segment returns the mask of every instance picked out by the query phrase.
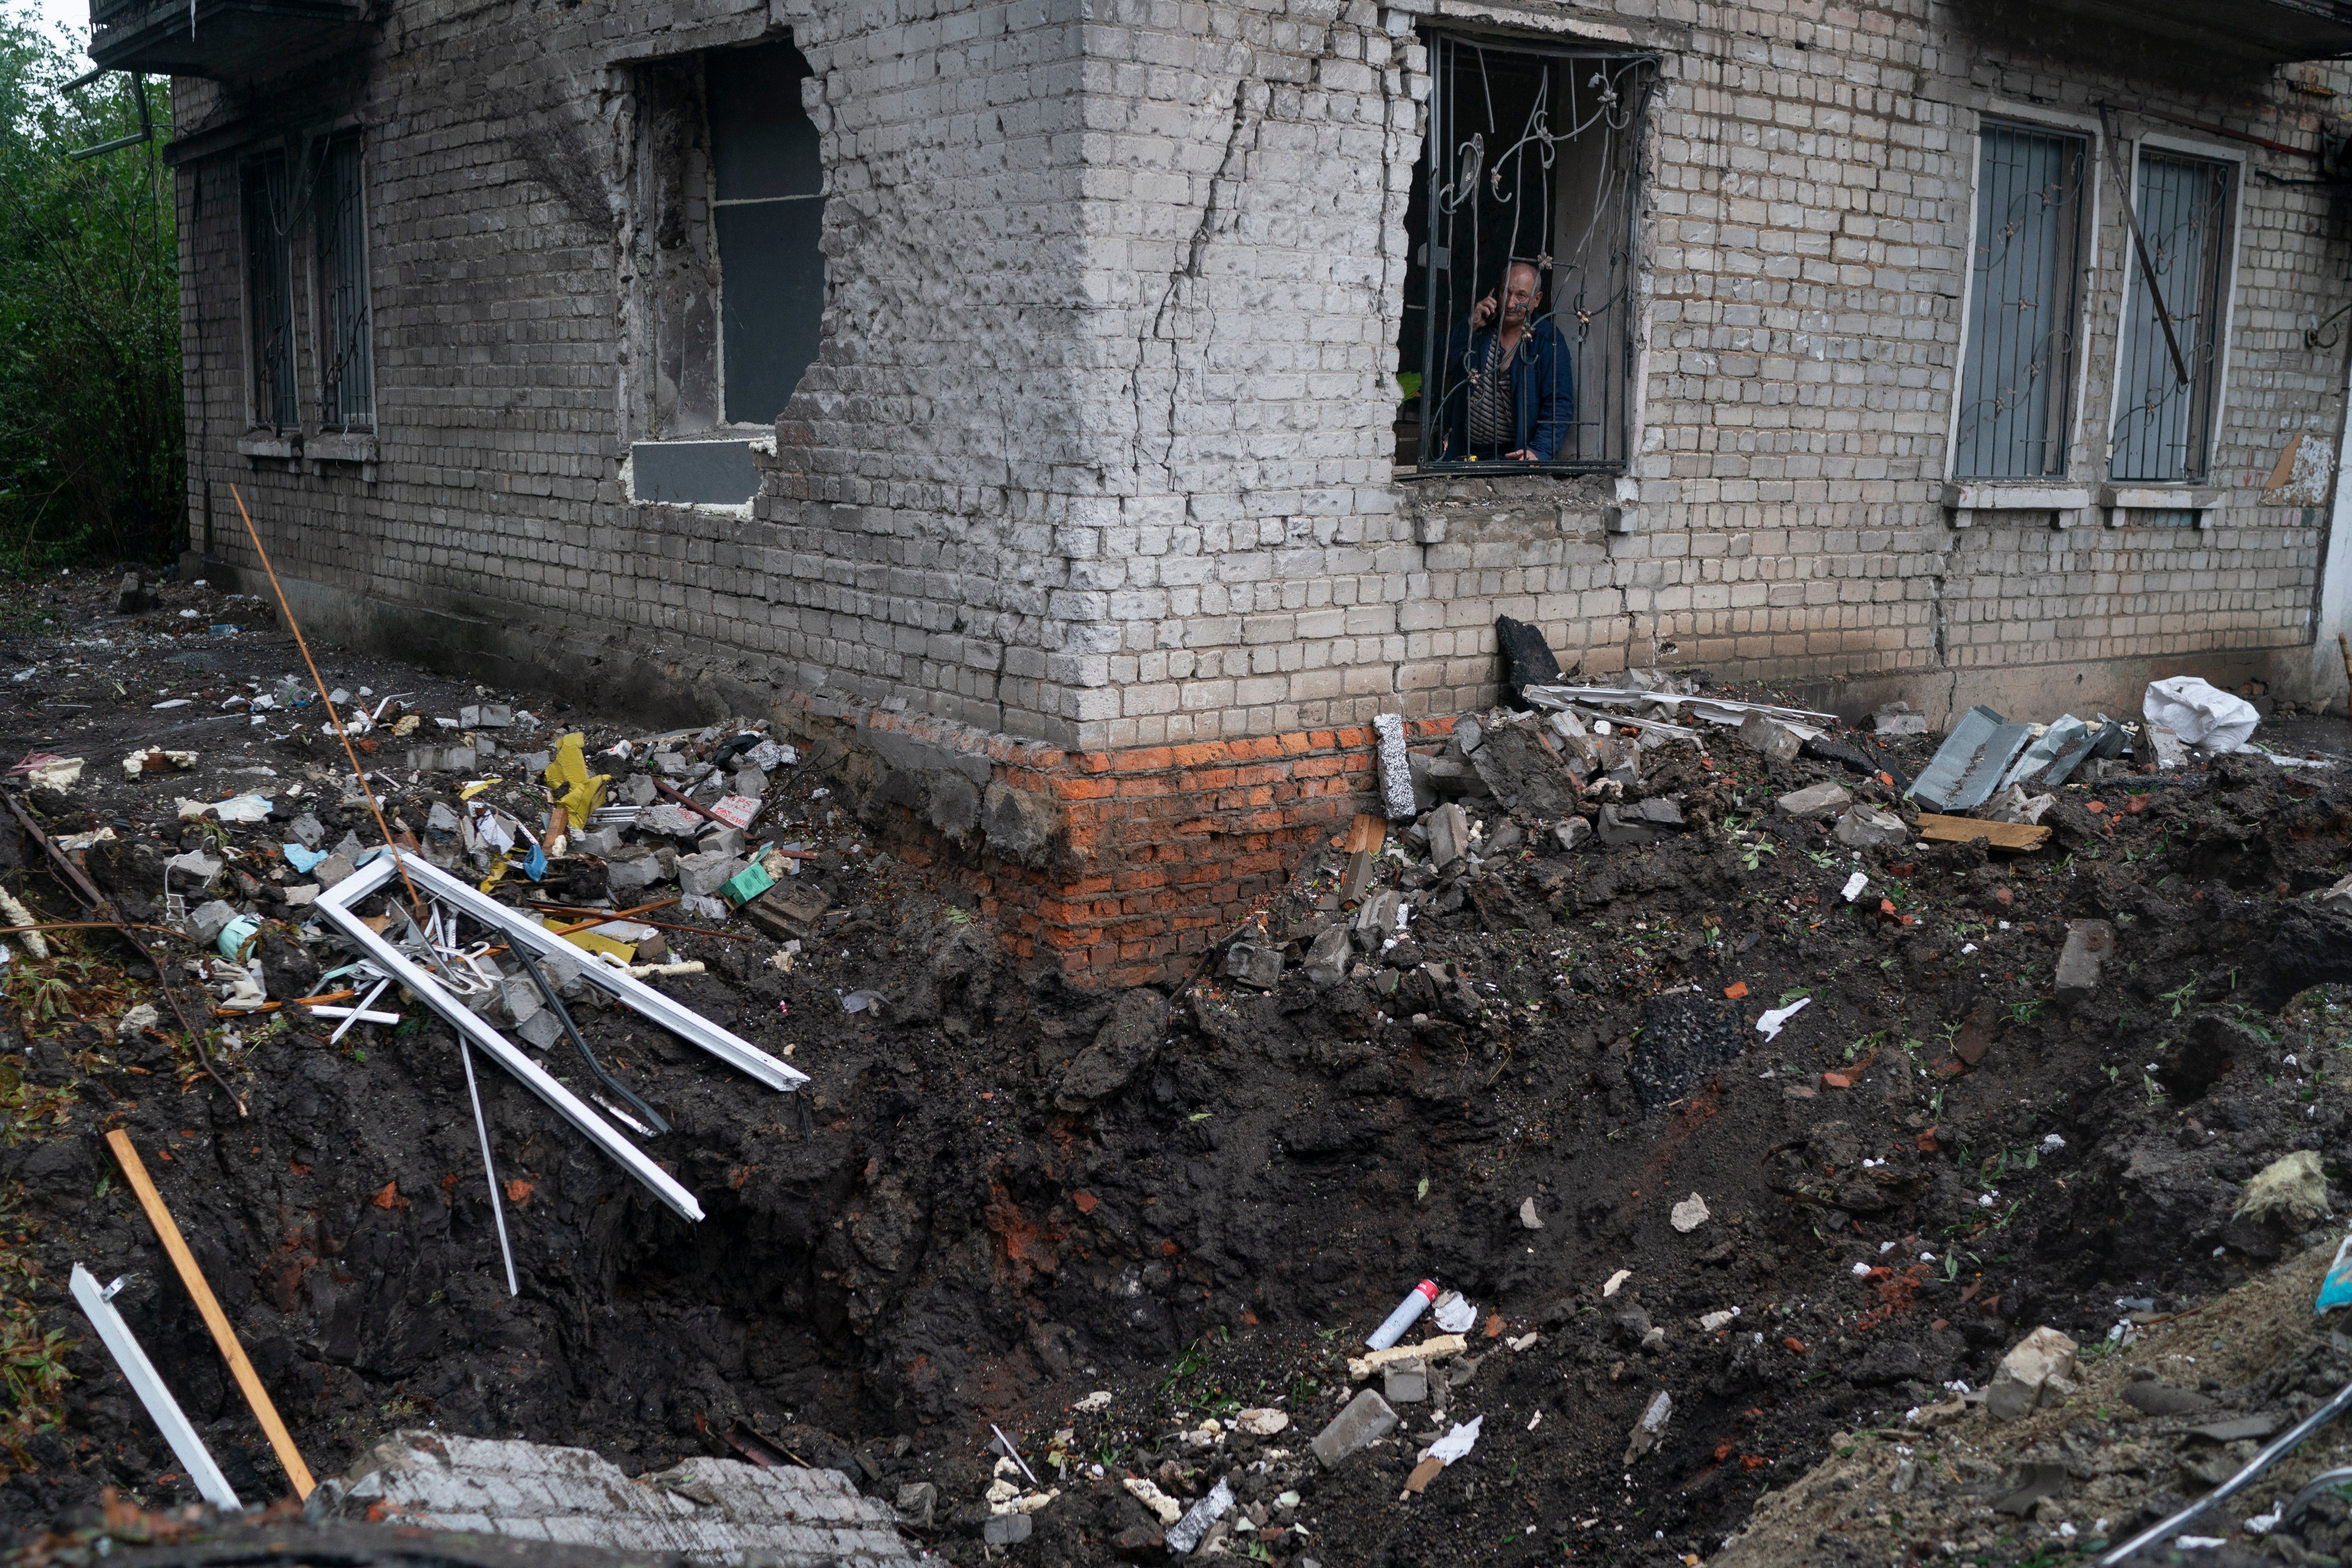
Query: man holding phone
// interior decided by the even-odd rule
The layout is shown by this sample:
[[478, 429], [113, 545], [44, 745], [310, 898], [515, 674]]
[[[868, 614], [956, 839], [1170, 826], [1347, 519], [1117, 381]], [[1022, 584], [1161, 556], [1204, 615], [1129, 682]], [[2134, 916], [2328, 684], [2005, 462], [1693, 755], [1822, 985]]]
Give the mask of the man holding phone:
[[1555, 460], [1568, 442], [1573, 421], [1573, 371], [1567, 340], [1551, 319], [1535, 314], [1541, 292], [1538, 270], [1531, 262], [1515, 260], [1507, 267], [1500, 289], [1489, 292], [1474, 305], [1469, 319], [1450, 333], [1442, 372], [1445, 385], [1440, 407], [1441, 460], [1480, 459], [1544, 463]]

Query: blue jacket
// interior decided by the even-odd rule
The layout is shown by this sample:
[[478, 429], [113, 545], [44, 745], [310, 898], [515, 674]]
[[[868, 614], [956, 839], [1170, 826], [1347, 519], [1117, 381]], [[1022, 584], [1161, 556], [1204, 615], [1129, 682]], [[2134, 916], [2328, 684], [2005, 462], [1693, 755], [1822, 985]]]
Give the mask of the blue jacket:
[[[1514, 435], [1505, 450], [1532, 450], [1538, 462], [1551, 462], [1570, 439], [1574, 417], [1573, 364], [1569, 345], [1559, 328], [1546, 315], [1526, 328], [1511, 369], [1515, 408]], [[1494, 325], [1474, 331], [1466, 321], [1454, 328], [1438, 370], [1438, 396], [1433, 425], [1442, 438], [1438, 460], [1459, 461], [1469, 456], [1470, 367], [1482, 363], [1497, 330]]]

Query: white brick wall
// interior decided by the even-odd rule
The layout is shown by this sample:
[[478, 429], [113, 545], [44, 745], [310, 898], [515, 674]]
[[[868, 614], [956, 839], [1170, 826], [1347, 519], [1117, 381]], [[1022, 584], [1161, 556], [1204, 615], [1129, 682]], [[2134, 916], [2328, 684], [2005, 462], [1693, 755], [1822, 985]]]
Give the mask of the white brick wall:
[[[2077, 112], [2104, 97], [2310, 145], [2327, 103], [2273, 79], [2196, 93], [1963, 37], [1947, 6], [1620, 2], [1614, 19], [1664, 56], [1646, 175], [1646, 357], [1635, 531], [1608, 532], [1609, 480], [1398, 479], [1390, 459], [1408, 192], [1422, 139], [1431, 0], [1024, 0], [1019, 4], [700, 0], [651, 13], [394, 0], [395, 17], [349, 85], [289, 84], [316, 112], [352, 112], [368, 125], [382, 451], [372, 479], [237, 458], [244, 401], [232, 155], [182, 165], [194, 526], [210, 481], [216, 547], [235, 555], [234, 479], [277, 534], [281, 569], [344, 594], [474, 616], [515, 637], [566, 637], [666, 680], [707, 675], [882, 701], [1092, 749], [1263, 733], [1459, 707], [1492, 696], [1494, 616], [1531, 618], [1588, 670], [1670, 656], [1739, 678], [1996, 675], [2221, 658], [2246, 672], [2307, 637], [2319, 535], [2301, 507], [2262, 505], [2261, 483], [2294, 433], [2333, 444], [2342, 420], [2340, 357], [2305, 349], [2302, 331], [2347, 295], [2325, 191], [2247, 182], [2213, 531], [2051, 529], [2044, 519], [1955, 529], [1940, 500], [1959, 334], [1975, 113], [1990, 100]], [[830, 188], [825, 347], [780, 424], [777, 466], [749, 519], [628, 506], [619, 486], [637, 365], [628, 56], [746, 38], [779, 20], [808, 55]], [[2124, 256], [2111, 187], [2105, 195], [2076, 474], [2099, 476]], [[213, 90], [182, 83], [183, 134], [212, 122]], [[2254, 164], [2302, 177], [2308, 165], [2258, 152]], [[2352, 91], [2340, 68], [2292, 73]]]

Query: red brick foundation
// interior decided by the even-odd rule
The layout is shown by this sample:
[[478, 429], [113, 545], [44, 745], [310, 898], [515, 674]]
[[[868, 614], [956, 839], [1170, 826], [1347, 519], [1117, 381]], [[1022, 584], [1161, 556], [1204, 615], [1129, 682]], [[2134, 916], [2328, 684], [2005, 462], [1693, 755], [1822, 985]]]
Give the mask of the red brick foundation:
[[[1052, 802], [1057, 842], [1052, 851], [1024, 865], [979, 845], [975, 836], [943, 833], [908, 805], [869, 802], [861, 815], [900, 857], [970, 890], [1015, 956], [1035, 969], [1055, 968], [1079, 986], [1152, 983], [1186, 975], [1218, 940], [1279, 891], [1307, 851], [1345, 828], [1357, 812], [1377, 809], [1375, 737], [1369, 725], [1116, 752], [1072, 752], [913, 715], [870, 711], [845, 718], [833, 732], [853, 750], [897, 734], [961, 759], [986, 758], [991, 783]], [[1436, 737], [1451, 731], [1452, 719], [1407, 722], [1410, 738]]]

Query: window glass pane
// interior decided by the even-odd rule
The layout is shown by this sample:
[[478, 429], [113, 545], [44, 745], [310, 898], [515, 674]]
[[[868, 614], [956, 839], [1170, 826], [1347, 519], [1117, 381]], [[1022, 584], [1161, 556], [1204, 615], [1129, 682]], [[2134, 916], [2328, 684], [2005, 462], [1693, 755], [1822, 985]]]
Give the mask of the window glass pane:
[[1432, 41], [1435, 84], [1428, 155], [1407, 204], [1408, 267], [1401, 368], [1418, 376], [1399, 389], [1413, 405], [1400, 421], [1425, 468], [1497, 459], [1608, 472], [1625, 466], [1641, 145], [1656, 65], [1647, 56], [1536, 53], [1441, 36]]
[[[2112, 477], [2122, 480], [2187, 480], [2204, 477], [2220, 346], [2221, 277], [2226, 246], [2230, 181], [2227, 163], [2142, 151], [2136, 191], [2137, 216], [2158, 287], [2151, 293], [2136, 251], [2129, 258]], [[2155, 306], [2159, 298], [2170, 318], [2171, 343]]]
[[724, 419], [733, 424], [767, 424], [779, 416], [819, 347], [825, 274], [822, 250], [823, 175], [816, 132], [802, 107], [799, 89], [811, 72], [803, 57], [788, 43], [713, 52], [707, 59], [705, 79], [716, 201], [715, 229], [720, 272], [720, 354]]
[[327, 155], [315, 198], [322, 372], [321, 423], [331, 427], [365, 427], [373, 424], [372, 355], [361, 145], [355, 138], [336, 142]]
[[1963, 338], [1960, 405], [1953, 471], [1959, 478], [2026, 479], [2064, 472], [2069, 423], [2081, 183], [2087, 148], [2086, 139], [1987, 122], [1980, 132], [1976, 221], [1969, 316]]
[[717, 229], [723, 277], [721, 324], [726, 416], [730, 423], [770, 423], [779, 416], [818, 349], [824, 298], [824, 263], [818, 246], [823, 213], [821, 201], [756, 202], [719, 208]]
[[284, 161], [276, 158], [247, 163], [242, 169], [241, 189], [246, 250], [246, 298], [252, 408], [254, 423], [284, 428], [296, 426], [299, 419], [294, 366], [290, 245], [287, 172]]
[[814, 73], [803, 55], [789, 43], [715, 51], [707, 58], [706, 78], [709, 119], [713, 140], [717, 198], [723, 201], [822, 195], [823, 186], [817, 132], [802, 107], [801, 84]]

